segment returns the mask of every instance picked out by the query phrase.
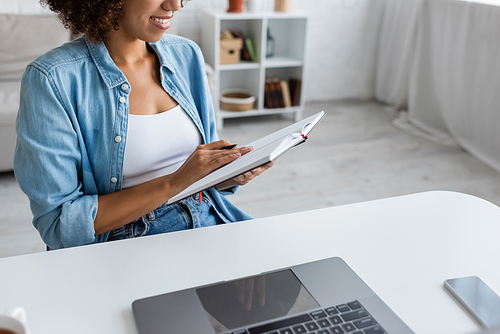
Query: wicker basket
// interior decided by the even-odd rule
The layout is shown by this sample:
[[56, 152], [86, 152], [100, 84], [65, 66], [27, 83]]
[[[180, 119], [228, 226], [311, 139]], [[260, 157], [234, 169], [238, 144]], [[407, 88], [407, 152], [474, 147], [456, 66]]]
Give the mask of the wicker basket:
[[238, 112], [252, 110], [255, 102], [255, 98], [252, 94], [247, 91], [241, 90], [232, 89], [230, 90], [226, 90], [221, 93], [220, 104], [220, 108], [226, 111], [234, 111]]

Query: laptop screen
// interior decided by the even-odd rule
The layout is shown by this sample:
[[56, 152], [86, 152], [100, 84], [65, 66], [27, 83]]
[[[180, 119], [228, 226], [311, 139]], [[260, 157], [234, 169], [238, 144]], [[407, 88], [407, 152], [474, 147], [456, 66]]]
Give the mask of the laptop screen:
[[290, 269], [281, 271], [223, 283], [196, 289], [198, 297], [215, 332], [219, 333], [252, 324], [314, 309], [320, 306]]

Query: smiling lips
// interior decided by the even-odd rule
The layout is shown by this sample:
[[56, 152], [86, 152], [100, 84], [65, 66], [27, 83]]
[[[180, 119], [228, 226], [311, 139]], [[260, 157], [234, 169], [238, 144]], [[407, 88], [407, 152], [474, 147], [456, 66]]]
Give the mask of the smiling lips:
[[153, 24], [158, 28], [161, 30], [165, 31], [166, 30], [170, 27], [170, 20], [172, 16], [162, 17], [155, 17], [151, 16], [150, 19]]
[[169, 22], [169, 19], [164, 19], [155, 17], [151, 17], [151, 19], [162, 24], [165, 24]]

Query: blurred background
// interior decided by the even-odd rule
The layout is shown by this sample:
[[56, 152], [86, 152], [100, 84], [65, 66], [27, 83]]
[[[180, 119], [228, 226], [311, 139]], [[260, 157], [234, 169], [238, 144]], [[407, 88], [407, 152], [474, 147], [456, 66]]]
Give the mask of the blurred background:
[[[327, 115], [305, 144], [284, 155], [273, 168], [231, 197], [232, 201], [257, 218], [431, 190], [448, 190], [468, 193], [500, 205], [500, 114], [499, 110], [500, 68], [500, 8], [495, 1], [423, 0], [291, 0], [291, 15], [306, 16], [308, 22], [305, 40], [297, 41], [304, 48], [301, 111], [304, 117], [325, 109]], [[32, 225], [28, 201], [19, 189], [8, 163], [12, 158], [9, 152], [0, 156], [7, 164], [0, 176], [0, 257], [43, 251], [45, 247]], [[294, 120], [289, 113], [225, 119], [218, 135], [222, 138], [243, 145], [290, 124]], [[223, 15], [228, 7], [228, 0], [191, 0], [176, 14], [169, 32], [195, 40], [208, 53], [202, 23], [206, 9]], [[39, 15], [48, 13], [34, 0], [0, 0], [0, 15]], [[256, 18], [274, 12], [274, 0], [261, 0]], [[11, 112], [0, 131], [0, 135], [11, 136], [16, 114]], [[0, 20], [0, 54], [12, 30]], [[31, 26], [24, 32], [29, 36], [35, 36], [39, 31]], [[0, 101], [6, 91], [0, 78]], [[294, 42], [294, 35], [286, 37], [289, 44]], [[219, 96], [214, 96], [214, 103], [218, 103]], [[248, 15], [246, 7], [241, 15]]]

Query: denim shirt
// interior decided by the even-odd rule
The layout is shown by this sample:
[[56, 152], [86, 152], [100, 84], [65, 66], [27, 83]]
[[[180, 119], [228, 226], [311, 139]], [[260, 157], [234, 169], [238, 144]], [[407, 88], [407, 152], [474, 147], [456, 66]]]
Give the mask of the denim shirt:
[[[114, 63], [103, 43], [93, 43], [82, 37], [54, 49], [30, 64], [23, 75], [20, 106], [17, 118], [16, 130], [18, 135], [14, 163], [15, 174], [21, 188], [29, 198], [35, 226], [46, 244], [52, 249], [68, 247], [107, 241], [108, 232], [95, 237], [94, 222], [98, 209], [98, 196], [121, 190], [124, 156], [127, 134], [130, 86], [125, 76]], [[160, 59], [161, 86], [188, 114], [200, 132], [205, 144], [218, 140], [215, 123], [214, 112], [201, 51], [195, 43], [183, 38], [167, 34], [163, 39], [150, 45]], [[240, 210], [212, 187], [209, 192], [217, 212], [226, 223], [247, 220], [253, 218]]]

